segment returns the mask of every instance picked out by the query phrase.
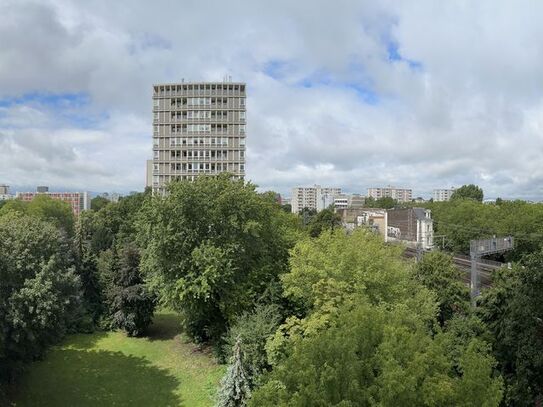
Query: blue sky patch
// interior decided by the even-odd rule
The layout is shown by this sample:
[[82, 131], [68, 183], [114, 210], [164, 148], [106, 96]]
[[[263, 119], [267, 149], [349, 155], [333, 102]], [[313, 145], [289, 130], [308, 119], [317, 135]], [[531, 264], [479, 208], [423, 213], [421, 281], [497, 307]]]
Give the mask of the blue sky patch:
[[388, 60], [392, 62], [402, 62], [407, 63], [410, 68], [416, 70], [422, 69], [422, 63], [418, 61], [408, 59], [403, 57], [399, 52], [399, 46], [397, 42], [393, 41], [389, 41], [387, 45]]
[[28, 106], [48, 114], [57, 124], [61, 124], [79, 128], [95, 128], [99, 126], [101, 122], [105, 120], [110, 116], [105, 112], [94, 113], [91, 108], [91, 98], [87, 92], [64, 93], [32, 92], [18, 97], [0, 99], [0, 108], [10, 108], [18, 105], [23, 106]]

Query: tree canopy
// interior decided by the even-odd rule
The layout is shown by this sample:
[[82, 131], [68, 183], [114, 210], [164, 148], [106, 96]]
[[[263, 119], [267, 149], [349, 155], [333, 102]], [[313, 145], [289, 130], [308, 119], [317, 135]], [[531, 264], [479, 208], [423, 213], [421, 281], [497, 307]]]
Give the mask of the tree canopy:
[[139, 241], [142, 248], [142, 269], [152, 285], [160, 294], [163, 301], [183, 314], [186, 332], [197, 340], [219, 340], [236, 316], [251, 308], [256, 301], [287, 267], [288, 251], [297, 236], [291, 214], [284, 213], [276, 202], [265, 195], [258, 194], [253, 185], [231, 179], [226, 173], [217, 177], [201, 177], [193, 182], [171, 182], [167, 197], [154, 197], [144, 205], [139, 225]]
[[468, 184], [470, 185], [465, 185], [455, 190], [451, 197], [451, 200], [462, 199], [471, 199], [482, 203], [484, 197], [483, 190], [479, 187], [473, 184]]
[[266, 345], [273, 370], [264, 377], [264, 384], [254, 392], [250, 404], [256, 406], [286, 405], [291, 406], [318, 405], [358, 406], [371, 405], [475, 405], [498, 406], [502, 396], [502, 379], [493, 375], [495, 362], [485, 341], [471, 336], [467, 341], [456, 341], [455, 332], [441, 331], [436, 320], [438, 306], [435, 294], [419, 283], [409, 271], [409, 266], [401, 258], [398, 248], [385, 246], [378, 237], [365, 230], [355, 230], [350, 236], [339, 230], [334, 232], [324, 232], [319, 238], [302, 240], [292, 251], [290, 272], [281, 277], [286, 295], [299, 305], [300, 314], [288, 318]]

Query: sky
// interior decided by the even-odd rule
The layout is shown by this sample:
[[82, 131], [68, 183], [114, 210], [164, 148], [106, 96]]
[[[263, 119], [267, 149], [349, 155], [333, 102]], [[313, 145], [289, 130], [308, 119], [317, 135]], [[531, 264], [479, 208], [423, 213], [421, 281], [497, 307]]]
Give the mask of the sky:
[[365, 194], [368, 187], [392, 185], [412, 188], [414, 196], [430, 197], [433, 189], [476, 183], [484, 189], [486, 197], [543, 199], [543, 2], [487, 0], [470, 1], [376, 0], [172, 1], [124, 1], [0, 0], [0, 182], [19, 190], [47, 184], [58, 189], [126, 192], [145, 188], [145, 161], [152, 156], [152, 84], [186, 81], [221, 81], [226, 75], [247, 84], [247, 178], [262, 190], [274, 190], [288, 196], [293, 186], [340, 186], [347, 192]]

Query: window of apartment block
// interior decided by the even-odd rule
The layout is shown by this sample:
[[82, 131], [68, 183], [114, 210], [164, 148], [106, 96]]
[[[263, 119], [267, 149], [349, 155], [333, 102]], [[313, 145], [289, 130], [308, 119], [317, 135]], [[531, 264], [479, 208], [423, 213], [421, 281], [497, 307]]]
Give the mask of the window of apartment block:
[[245, 146], [245, 138], [240, 138], [239, 142], [240, 146]]
[[240, 121], [241, 120], [245, 120], [245, 112], [243, 111], [242, 110], [239, 114]]

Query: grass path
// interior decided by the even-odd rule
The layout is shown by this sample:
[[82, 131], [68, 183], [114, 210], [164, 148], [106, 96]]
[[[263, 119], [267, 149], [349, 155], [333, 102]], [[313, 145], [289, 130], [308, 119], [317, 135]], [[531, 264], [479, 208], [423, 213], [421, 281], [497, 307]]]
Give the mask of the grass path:
[[21, 407], [40, 406], [47, 407], [72, 406], [76, 407], [141, 406], [184, 406], [189, 407], [212, 406], [217, 387], [225, 368], [218, 365], [210, 355], [200, 351], [180, 334], [179, 318], [176, 314], [163, 312], [157, 315], [145, 338], [129, 338], [119, 332], [102, 332], [72, 335], [62, 344], [50, 350], [44, 360], [33, 363], [20, 383], [13, 406]]

